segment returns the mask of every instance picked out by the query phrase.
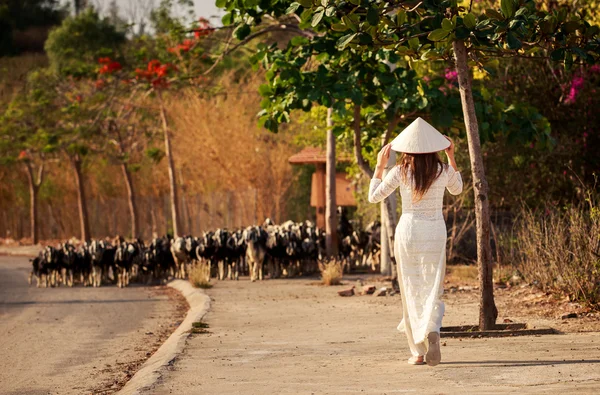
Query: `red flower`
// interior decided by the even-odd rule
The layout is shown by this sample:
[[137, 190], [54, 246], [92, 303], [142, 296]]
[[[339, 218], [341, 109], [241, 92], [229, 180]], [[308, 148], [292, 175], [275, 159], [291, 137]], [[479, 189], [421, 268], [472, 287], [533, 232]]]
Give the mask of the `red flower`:
[[20, 152], [18, 156], [18, 159], [21, 160], [27, 159], [27, 152], [23, 150], [23, 151]]
[[[100, 68], [99, 73], [102, 74], [109, 74], [122, 69], [122, 67], [120, 63], [116, 61], [111, 61], [109, 60], [108, 62], [104, 62], [102, 67]], [[109, 58], [104, 58], [107, 59]]]
[[168, 69], [168, 65], [163, 65], [156, 69], [156, 75], [159, 77], [166, 77], [168, 73], [169, 67]]
[[181, 52], [187, 52], [194, 46], [195, 42], [191, 40], [187, 39], [182, 42], [184, 43], [179, 44], [175, 47], [172, 48], [168, 48], [168, 51], [172, 53], [178, 54]]
[[101, 64], [107, 64], [111, 62], [111, 59], [108, 57], [101, 57], [103, 58], [99, 58], [98, 61]]
[[155, 59], [148, 62], [147, 69], [150, 72], [155, 72], [158, 67], [160, 67], [161, 63], [157, 60]]
[[199, 17], [199, 28], [194, 30], [194, 34], [196, 38], [199, 38], [203, 36], [209, 35], [214, 29], [210, 24], [210, 22], [205, 18], [201, 17], [200, 19]]
[[102, 79], [100, 79], [95, 82], [95, 87], [100, 90], [101, 89], [105, 87], [106, 83], [106, 81]]

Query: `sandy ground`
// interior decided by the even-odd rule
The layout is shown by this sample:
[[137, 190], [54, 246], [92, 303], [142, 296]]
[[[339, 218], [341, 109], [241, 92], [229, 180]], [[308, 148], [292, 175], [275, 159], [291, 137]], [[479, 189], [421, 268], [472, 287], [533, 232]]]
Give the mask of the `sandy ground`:
[[[340, 287], [317, 286], [315, 280], [269, 280], [254, 284], [244, 278], [237, 282], [230, 281], [218, 282], [206, 292], [212, 298], [211, 309], [205, 320], [209, 325], [208, 333], [192, 335], [184, 352], [151, 394], [280, 394], [421, 393], [443, 394], [556, 393], [567, 390], [585, 394], [600, 394], [600, 338], [597, 332], [487, 339], [443, 339], [442, 364], [435, 367], [410, 365], [406, 363], [409, 353], [405, 337], [395, 329], [401, 318], [401, 296], [374, 297], [368, 296], [339, 297], [336, 292]], [[450, 292], [446, 295], [447, 307], [444, 325], [474, 324], [477, 319], [477, 300], [475, 291]], [[498, 291], [499, 323], [506, 319], [542, 326], [561, 322], [542, 315], [520, 316], [520, 310], [501, 310], [508, 304]]]
[[187, 304], [180, 294], [167, 287], [146, 287], [134, 286], [124, 289], [108, 286], [100, 288], [66, 287], [41, 289], [27, 286], [28, 258], [0, 257], [0, 394], [68, 394], [113, 393], [127, 381], [137, 369], [162, 343], [178, 325], [187, 310]]

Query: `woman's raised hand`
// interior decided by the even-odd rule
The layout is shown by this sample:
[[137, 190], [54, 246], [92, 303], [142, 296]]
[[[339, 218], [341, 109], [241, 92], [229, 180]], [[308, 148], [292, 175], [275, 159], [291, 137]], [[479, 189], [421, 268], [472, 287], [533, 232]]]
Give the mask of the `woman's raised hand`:
[[454, 156], [455, 146], [453, 140], [449, 137], [445, 135], [443, 136], [450, 142], [450, 146], [449, 147], [445, 149], [445, 151], [449, 158]]
[[377, 159], [377, 163], [376, 167], [379, 168], [383, 169], [387, 164], [390, 156], [391, 147], [391, 143], [389, 143], [383, 147], [378, 154]]
[[445, 150], [448, 160], [449, 165], [453, 167], [455, 171], [458, 171], [458, 169], [454, 156], [455, 149], [455, 145], [452, 139], [445, 135], [443, 136], [450, 141], [450, 146], [447, 148]]

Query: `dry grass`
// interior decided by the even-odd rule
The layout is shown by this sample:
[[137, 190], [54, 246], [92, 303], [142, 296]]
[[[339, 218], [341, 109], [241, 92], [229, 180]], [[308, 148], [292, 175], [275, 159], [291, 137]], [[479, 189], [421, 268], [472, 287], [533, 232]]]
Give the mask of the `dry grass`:
[[520, 221], [516, 224], [514, 258], [518, 264], [518, 269], [526, 280], [546, 291], [567, 295], [571, 301], [578, 301], [589, 306], [600, 306], [600, 208], [595, 200], [590, 196], [585, 204], [562, 209], [552, 208], [536, 211], [524, 209]]
[[199, 288], [205, 289], [212, 288], [213, 285], [210, 282], [210, 268], [208, 262], [196, 262], [190, 271], [189, 276], [189, 280], [194, 287]]
[[[168, 108], [174, 131], [173, 146], [177, 164], [185, 174], [186, 187], [203, 192], [218, 188], [222, 189], [243, 191], [249, 189], [257, 190], [257, 205], [244, 208], [256, 212], [256, 217], [260, 219], [270, 217], [277, 223], [284, 221], [287, 201], [286, 194], [294, 182], [292, 168], [287, 159], [298, 150], [292, 143], [294, 131], [287, 129], [274, 134], [258, 126], [256, 116], [261, 98], [258, 93], [258, 87], [263, 81], [263, 76], [255, 74], [247, 76], [243, 82], [235, 82], [233, 77], [224, 76], [220, 84], [222, 93], [207, 97], [198, 96], [197, 92], [186, 92], [170, 101]], [[244, 205], [244, 201], [240, 200], [237, 204]]]
[[342, 262], [332, 259], [327, 261], [318, 263], [321, 274], [321, 280], [322, 284], [330, 286], [333, 285], [340, 285], [343, 276], [343, 272], [344, 266]]
[[476, 285], [478, 282], [478, 269], [476, 265], [466, 265], [458, 264], [456, 265], [448, 265], [446, 271], [447, 271], [446, 275], [445, 280], [451, 283], [463, 284], [463, 283]]

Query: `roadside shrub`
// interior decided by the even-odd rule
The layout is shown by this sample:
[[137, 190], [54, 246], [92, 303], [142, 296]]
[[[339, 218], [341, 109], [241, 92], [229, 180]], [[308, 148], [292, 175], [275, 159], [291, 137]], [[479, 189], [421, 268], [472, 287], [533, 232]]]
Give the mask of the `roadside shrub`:
[[206, 262], [195, 262], [192, 267], [189, 274], [189, 280], [194, 287], [203, 289], [212, 288], [212, 284], [210, 282], [210, 265]]
[[328, 286], [333, 285], [337, 285], [341, 284], [343, 273], [344, 266], [342, 262], [335, 259], [333, 259], [323, 262], [318, 262], [320, 273], [321, 271], [321, 279], [323, 284]]
[[564, 294], [572, 301], [577, 301], [592, 307], [600, 308], [600, 208], [590, 192], [585, 203], [560, 210], [555, 208], [536, 211], [524, 209], [520, 220], [515, 226], [516, 246], [514, 250], [519, 270], [525, 280], [548, 292]]

